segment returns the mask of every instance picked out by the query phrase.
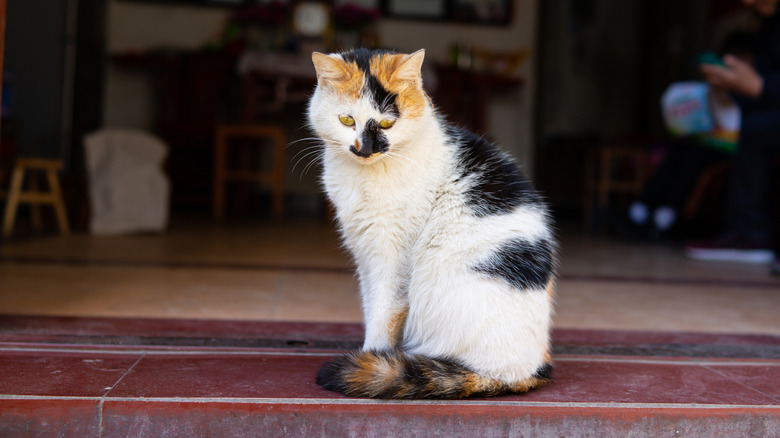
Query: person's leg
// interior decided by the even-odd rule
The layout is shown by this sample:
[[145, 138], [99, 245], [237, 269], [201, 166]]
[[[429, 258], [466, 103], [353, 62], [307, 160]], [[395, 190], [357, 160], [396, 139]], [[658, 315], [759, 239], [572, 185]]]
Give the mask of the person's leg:
[[663, 205], [679, 210], [682, 208], [702, 173], [711, 165], [729, 158], [726, 153], [698, 143], [693, 139], [685, 139], [672, 143], [667, 154], [658, 166], [647, 182], [640, 198], [645, 203], [652, 208]]
[[772, 158], [775, 153], [780, 152], [780, 111], [770, 112], [745, 113], [743, 117], [739, 145], [732, 161], [726, 210], [728, 228], [727, 232], [709, 241], [689, 243], [686, 247], [686, 254], [694, 259], [754, 263], [770, 263], [774, 257], [771, 247], [772, 230], [768, 205], [768, 197], [770, 189]]
[[[707, 168], [716, 163], [728, 160], [730, 155], [720, 150], [700, 144], [693, 138], [684, 138], [671, 144], [666, 155], [647, 182], [640, 198], [630, 206], [629, 216], [635, 223], [640, 224], [650, 221], [651, 234], [660, 235], [669, 230], [674, 224], [702, 174]], [[637, 218], [642, 218], [641, 223]]]
[[729, 182], [730, 186], [727, 201], [727, 220], [731, 230], [749, 239], [770, 245], [772, 230], [768, 201], [771, 181], [772, 158], [775, 153], [780, 152], [780, 111], [747, 114], [743, 116], [739, 145], [733, 159]]

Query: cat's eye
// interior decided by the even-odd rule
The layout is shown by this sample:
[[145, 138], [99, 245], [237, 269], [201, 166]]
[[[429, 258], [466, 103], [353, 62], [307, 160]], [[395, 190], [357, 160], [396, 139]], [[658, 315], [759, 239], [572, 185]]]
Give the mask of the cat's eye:
[[395, 121], [396, 120], [392, 120], [386, 119], [387, 120], [382, 120], [379, 122], [379, 126], [383, 129], [388, 129], [392, 127], [394, 125]]
[[339, 121], [346, 126], [351, 126], [355, 125], [355, 121], [353, 117], [346, 115], [342, 115], [344, 116], [339, 116]]

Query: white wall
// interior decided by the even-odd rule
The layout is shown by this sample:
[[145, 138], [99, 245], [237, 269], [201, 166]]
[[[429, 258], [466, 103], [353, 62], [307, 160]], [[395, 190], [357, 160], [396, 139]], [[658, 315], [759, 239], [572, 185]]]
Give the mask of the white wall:
[[108, 48], [109, 52], [131, 49], [141, 50], [155, 48], [197, 49], [210, 38], [218, 34], [229, 12], [228, 9], [162, 5], [114, 0], [110, 0], [108, 11]]
[[[109, 0], [107, 16], [107, 47], [110, 54], [131, 51], [141, 51], [160, 49], [195, 49], [200, 47], [211, 38], [218, 34], [229, 12], [227, 9], [163, 5]], [[153, 122], [154, 83], [151, 78], [136, 70], [116, 66], [109, 62], [107, 66], [104, 111], [104, 122], [107, 127], [129, 127], [143, 129], [151, 129]]]
[[[222, 9], [159, 5], [109, 0], [107, 29], [109, 53], [131, 50], [146, 50], [160, 48], [194, 49], [200, 46], [219, 31], [229, 11]], [[524, 48], [535, 49], [535, 42], [538, 0], [514, 0], [514, 20], [510, 26], [483, 26], [390, 20], [383, 20], [378, 29], [384, 46], [410, 51], [425, 47], [428, 61], [445, 60], [451, 43], [460, 42], [493, 49], [509, 51]], [[533, 156], [533, 124], [535, 89], [535, 65], [536, 57], [534, 52], [523, 66], [521, 74], [526, 82], [521, 90], [493, 97], [489, 121], [491, 135], [522, 163], [528, 163], [527, 169], [530, 173]], [[153, 83], [141, 73], [108, 65], [107, 69], [104, 119], [107, 126], [121, 126], [148, 129], [152, 126]]]

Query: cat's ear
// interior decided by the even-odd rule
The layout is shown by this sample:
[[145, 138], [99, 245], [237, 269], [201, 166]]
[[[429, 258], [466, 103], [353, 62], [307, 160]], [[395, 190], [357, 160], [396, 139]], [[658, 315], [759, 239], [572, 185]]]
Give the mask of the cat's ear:
[[348, 71], [345, 67], [344, 62], [340, 60], [319, 52], [312, 52], [312, 59], [317, 75], [318, 80], [339, 81], [348, 80], [350, 75]]
[[408, 81], [413, 81], [418, 82], [421, 78], [421, 70], [425, 54], [425, 49], [421, 49], [413, 53], [404, 56], [393, 74], [392, 78], [395, 80]]

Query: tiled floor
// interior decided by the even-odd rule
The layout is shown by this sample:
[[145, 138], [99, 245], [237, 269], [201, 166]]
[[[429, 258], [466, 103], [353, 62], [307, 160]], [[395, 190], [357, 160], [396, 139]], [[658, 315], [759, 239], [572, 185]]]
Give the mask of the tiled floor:
[[555, 330], [555, 353], [554, 383], [523, 395], [459, 401], [382, 401], [350, 399], [317, 387], [312, 376], [332, 354], [359, 346], [362, 334], [358, 324], [330, 324], [173, 320], [7, 317], [0, 321], [0, 430], [5, 437], [55, 430], [65, 435], [118, 437], [137, 436], [552, 436], [771, 436], [780, 429], [780, 338], [774, 336], [655, 333], [612, 331]]
[[399, 402], [351, 400], [318, 388], [312, 381], [318, 367], [334, 353], [359, 347], [362, 335], [357, 287], [350, 263], [329, 226], [317, 223], [231, 224], [216, 226], [208, 221], [176, 221], [169, 232], [160, 236], [90, 237], [85, 235], [29, 237], [0, 241], [0, 413], [0, 436], [58, 435], [85, 436], [437, 436], [778, 436], [780, 421], [780, 279], [769, 276], [766, 268], [686, 261], [676, 246], [668, 244], [633, 244], [571, 231], [561, 232], [562, 251], [554, 341], [555, 383], [522, 396], [454, 402]]
[[[277, 225], [246, 223], [215, 226], [206, 221], [176, 221], [169, 232], [161, 236], [92, 237], [80, 234], [66, 238], [52, 236], [0, 241], [0, 313], [48, 315], [359, 322], [361, 316], [356, 282], [348, 256], [339, 248], [338, 238], [329, 225], [317, 223], [288, 223]], [[780, 278], [771, 277], [765, 267], [696, 262], [684, 258], [677, 246], [669, 244], [637, 244], [582, 234], [575, 229], [561, 233], [561, 275], [557, 290], [556, 327], [571, 328], [780, 334], [780, 321], [776, 315], [780, 305]]]

